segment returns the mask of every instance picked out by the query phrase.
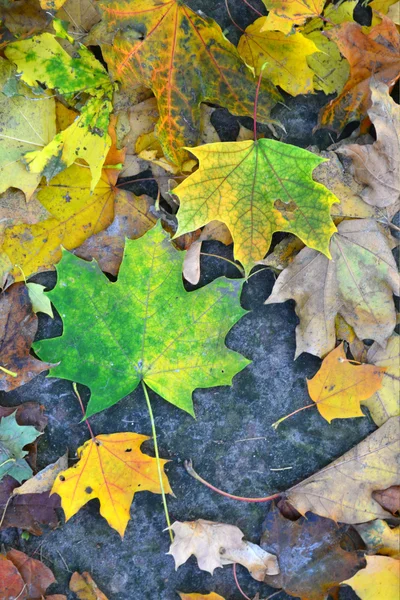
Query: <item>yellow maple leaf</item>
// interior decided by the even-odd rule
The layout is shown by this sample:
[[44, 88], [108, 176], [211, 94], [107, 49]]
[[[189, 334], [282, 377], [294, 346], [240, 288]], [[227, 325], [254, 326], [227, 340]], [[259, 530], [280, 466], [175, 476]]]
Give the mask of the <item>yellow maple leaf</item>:
[[178, 592], [181, 599], [182, 600], [224, 600], [224, 598], [218, 594], [213, 592], [209, 593], [210, 594], [192, 593], [184, 593]]
[[262, 0], [269, 11], [269, 13], [263, 26], [262, 31], [273, 30], [280, 31], [287, 34], [291, 31], [294, 25], [302, 25], [308, 18], [321, 16], [325, 2], [325, 0]]
[[239, 53], [247, 64], [255, 68], [255, 73], [259, 74], [264, 64], [263, 75], [292, 95], [304, 94], [314, 92], [313, 81], [314, 74], [307, 62], [307, 57], [320, 51], [314, 42], [297, 32], [288, 36], [280, 31], [273, 31], [263, 30], [267, 17], [261, 17], [249, 26], [239, 40], [238, 49]]
[[397, 600], [399, 595], [400, 583], [400, 566], [399, 561], [389, 557], [381, 556], [366, 556], [367, 564], [366, 568], [359, 571], [350, 579], [344, 581], [341, 585], [345, 584], [351, 586], [361, 600]]
[[367, 364], [355, 365], [347, 360], [342, 343], [326, 356], [319, 371], [311, 380], [307, 380], [309, 395], [316, 404], [319, 412], [329, 423], [335, 418], [350, 418], [364, 415], [360, 407], [360, 402], [370, 397], [381, 387], [383, 378], [386, 368]]
[[[57, 493], [61, 498], [61, 504], [67, 521], [74, 515], [90, 500], [98, 498], [100, 502], [100, 514], [107, 520], [108, 524], [123, 536], [130, 518], [130, 506], [136, 492], [145, 491], [161, 494], [157, 465], [157, 460], [141, 452], [140, 445], [150, 437], [130, 432], [122, 432], [106, 435], [99, 435], [85, 443], [77, 452], [79, 460], [75, 465], [62, 473], [57, 478], [52, 489], [52, 493]], [[163, 470], [166, 460], [160, 459], [164, 489], [166, 493], [172, 493], [168, 479]]]

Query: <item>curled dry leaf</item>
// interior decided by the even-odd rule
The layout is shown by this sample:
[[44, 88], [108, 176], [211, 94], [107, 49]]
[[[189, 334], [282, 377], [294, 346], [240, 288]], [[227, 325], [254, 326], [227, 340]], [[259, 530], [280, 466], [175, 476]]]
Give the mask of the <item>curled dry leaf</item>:
[[354, 546], [348, 526], [340, 525], [331, 520], [310, 513], [294, 522], [284, 518], [276, 507], [268, 513], [263, 525], [263, 532], [260, 544], [263, 549], [274, 553], [278, 556], [280, 571], [279, 575], [275, 576], [267, 575], [264, 582], [274, 587], [283, 588], [288, 594], [307, 600], [319, 600], [327, 598], [328, 592], [331, 588], [338, 585], [345, 578], [349, 578], [365, 565], [363, 553]]
[[104, 593], [100, 590], [96, 583], [88, 572], [84, 572], [81, 574], [75, 571], [72, 575], [69, 585], [70, 590], [78, 596], [79, 600], [108, 600]]
[[28, 382], [40, 373], [52, 367], [51, 363], [42, 362], [34, 358], [29, 352], [38, 327], [38, 320], [32, 309], [27, 288], [24, 284], [15, 284], [0, 295], [0, 346], [1, 366], [8, 371], [0, 370], [0, 391], [11, 391]]
[[26, 481], [20, 486], [13, 491], [13, 495], [38, 494], [50, 491], [58, 474], [68, 468], [68, 451], [55, 462], [47, 466], [31, 478]]
[[367, 548], [368, 554], [373, 555], [377, 554], [390, 556], [393, 558], [400, 558], [400, 526], [392, 528], [383, 520], [377, 519], [377, 520], [361, 524], [355, 526], [355, 528], [363, 540]]
[[212, 240], [216, 240], [228, 245], [232, 243], [232, 237], [227, 226], [218, 221], [212, 221], [205, 226], [202, 231], [200, 236], [192, 243], [186, 253], [183, 264], [183, 275], [188, 282], [196, 286], [200, 279], [200, 263], [202, 243], [203, 241]]
[[175, 522], [171, 527], [175, 535], [168, 554], [172, 555], [175, 561], [176, 569], [187, 561], [191, 555], [196, 556], [199, 568], [213, 574], [215, 569], [229, 564], [238, 563], [247, 568], [254, 579], [262, 582], [267, 574], [276, 575], [279, 570], [276, 556], [264, 551], [257, 545], [243, 540], [244, 533], [236, 526], [199, 519], [192, 522]]
[[383, 229], [373, 219], [344, 221], [338, 225], [338, 233], [333, 236], [330, 247], [332, 260], [309, 248], [304, 248], [287, 268], [279, 275], [267, 304], [294, 299], [296, 303], [296, 312], [300, 319], [300, 323], [296, 329], [296, 358], [303, 352], [308, 352], [317, 356], [324, 356], [335, 347], [335, 318], [338, 313], [353, 327], [359, 339], [375, 339], [380, 345], [385, 346], [396, 325], [396, 314], [392, 294], [399, 295], [400, 278], [392, 252], [390, 242]]
[[356, 335], [353, 328], [338, 314], [335, 319], [335, 324], [336, 336], [337, 340], [344, 341], [348, 343], [351, 354], [355, 361], [362, 363], [366, 363], [367, 352], [368, 348], [364, 344]]
[[390, 96], [388, 86], [372, 79], [371, 86], [371, 97], [372, 105], [368, 112], [370, 118], [375, 127], [377, 139], [373, 144], [369, 145], [352, 144], [338, 150], [342, 154], [352, 159], [351, 170], [357, 182], [365, 186], [361, 194], [364, 201], [371, 205], [382, 208], [395, 204], [398, 211], [400, 207], [400, 108]]
[[365, 33], [363, 28], [357, 23], [347, 22], [327, 32], [328, 37], [338, 45], [340, 51], [350, 63], [350, 76], [340, 95], [323, 108], [320, 117], [320, 125], [338, 131], [342, 129], [348, 122], [358, 120], [364, 117], [371, 104], [371, 94], [370, 85], [372, 78], [391, 87], [400, 76], [400, 37], [395, 24], [385, 16], [382, 22]]
[[395, 485], [383, 490], [375, 490], [372, 495], [375, 500], [386, 510], [394, 514], [400, 512], [400, 485]]
[[353, 524], [361, 523], [380, 518], [391, 518], [391, 513], [384, 509], [373, 497], [374, 490], [384, 486], [388, 487], [398, 484], [399, 478], [399, 452], [398, 435], [400, 424], [400, 417], [392, 417], [384, 425], [338, 459], [314, 475], [289, 489], [285, 494], [289, 502], [303, 515], [310, 511], [338, 522]]
[[342, 582], [342, 585], [347, 585], [351, 586], [361, 600], [397, 600], [400, 587], [400, 578], [399, 561], [389, 557], [383, 556], [366, 556], [367, 566], [356, 573], [352, 578]]
[[374, 365], [387, 368], [383, 379], [381, 388], [370, 398], [362, 402], [368, 409], [374, 422], [379, 426], [386, 422], [391, 416], [396, 416], [400, 415], [400, 336], [394, 333], [389, 339], [386, 347], [381, 347], [376, 341], [369, 349], [367, 355], [367, 362]]
[[380, 389], [386, 368], [369, 365], [355, 365], [347, 360], [342, 343], [326, 356], [318, 372], [311, 380], [307, 380], [308, 391], [312, 400], [316, 403], [317, 408], [321, 415], [329, 422], [336, 418], [342, 418], [363, 417], [364, 415], [360, 407], [360, 402], [369, 398]]

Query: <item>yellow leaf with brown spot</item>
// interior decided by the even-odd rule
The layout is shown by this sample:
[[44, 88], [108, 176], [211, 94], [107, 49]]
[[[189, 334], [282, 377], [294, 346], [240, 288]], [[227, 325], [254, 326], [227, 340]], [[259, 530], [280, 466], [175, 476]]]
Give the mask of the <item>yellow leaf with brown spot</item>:
[[360, 570], [352, 578], [345, 581], [340, 584], [350, 586], [361, 600], [397, 600], [399, 595], [400, 583], [400, 565], [399, 561], [389, 557], [381, 556], [366, 556], [367, 564], [366, 568]]
[[364, 415], [360, 407], [360, 402], [369, 398], [381, 387], [383, 378], [386, 368], [372, 365], [355, 365], [347, 360], [342, 343], [325, 357], [319, 371], [311, 380], [307, 380], [308, 390], [311, 398], [316, 404], [319, 412], [329, 423], [335, 418], [350, 418]]
[[[252, 72], [241, 60], [236, 48], [229, 42], [216, 22], [193, 11], [180, 0], [117, 0], [98, 3], [104, 19], [95, 29], [112, 76], [126, 88], [139, 82], [152, 90], [157, 100], [160, 117], [155, 131], [167, 159], [180, 167], [188, 158], [183, 146], [194, 146], [199, 143], [200, 131], [200, 102], [209, 102], [223, 106], [236, 115], [251, 116], [253, 112], [257, 82]], [[261, 86], [258, 101], [258, 119], [264, 122], [270, 121], [270, 110], [281, 96], [270, 82], [264, 81]]]
[[308, 18], [321, 16], [323, 11], [325, 0], [262, 0], [269, 12], [264, 25], [262, 31], [273, 30], [279, 31], [288, 34], [295, 25], [302, 25]]
[[307, 62], [307, 57], [319, 52], [319, 49], [312, 40], [297, 32], [292, 35], [286, 35], [280, 31], [262, 31], [267, 17], [261, 17], [248, 26], [239, 41], [238, 48], [239, 53], [247, 64], [254, 68], [257, 76], [262, 69], [263, 76], [271, 80], [274, 84], [278, 85], [293, 96], [314, 92], [313, 80], [314, 74]]
[[[52, 493], [57, 493], [61, 498], [61, 503], [67, 521], [81, 509], [86, 503], [95, 498], [100, 500], [100, 514], [107, 520], [108, 524], [123, 536], [130, 518], [130, 507], [136, 492], [145, 491], [161, 494], [156, 459], [142, 453], [140, 446], [150, 437], [131, 432], [122, 432], [106, 435], [99, 435], [85, 443], [77, 452], [79, 460], [75, 465], [58, 476], [52, 488]], [[172, 493], [168, 479], [163, 470], [166, 460], [161, 459], [163, 486], [166, 493]]]
[[301, 148], [269, 139], [259, 139], [256, 143], [252, 141], [217, 143], [204, 145], [190, 150], [199, 161], [199, 169], [173, 190], [180, 200], [176, 237], [197, 229], [214, 220], [225, 223], [233, 237], [235, 258], [241, 262], [247, 274], [255, 264], [265, 256], [271, 244], [272, 235], [276, 230], [294, 233], [307, 245], [329, 256], [329, 240], [336, 230], [330, 215], [331, 205], [339, 201], [328, 189], [312, 179], [312, 170], [324, 160]]

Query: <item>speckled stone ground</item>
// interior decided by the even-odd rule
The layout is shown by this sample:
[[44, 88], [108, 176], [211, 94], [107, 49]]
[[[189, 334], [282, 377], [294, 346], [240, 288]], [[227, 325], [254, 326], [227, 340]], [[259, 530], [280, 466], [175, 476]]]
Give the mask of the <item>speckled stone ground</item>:
[[[183, 466], [184, 459], [192, 458], [197, 471], [216, 485], [238, 495], [259, 496], [283, 490], [310, 475], [355, 445], [375, 428], [369, 417], [337, 421], [329, 426], [313, 408], [288, 420], [276, 431], [270, 426], [276, 419], [309, 402], [305, 381], [319, 369], [320, 359], [304, 354], [294, 361], [296, 316], [293, 303], [265, 306], [264, 302], [271, 292], [275, 276], [270, 270], [260, 270], [244, 286], [241, 302], [248, 312], [227, 336], [227, 345], [254, 361], [246, 369], [235, 377], [232, 388], [222, 387], [195, 391], [194, 398], [196, 421], [151, 393], [162, 456], [171, 460], [166, 469], [176, 497], [168, 500], [172, 520], [210, 519], [238, 525], [250, 540], [258, 543], [266, 508], [265, 504], [249, 504], [231, 501], [210, 491], [188, 476]], [[163, 531], [165, 524], [160, 498], [147, 492], [137, 494], [131, 510], [132, 517], [123, 542], [98, 513], [98, 501], [92, 501], [65, 525], [60, 514], [60, 527], [38, 538], [22, 539], [19, 530], [7, 530], [0, 534], [0, 542], [42, 558], [55, 572], [58, 583], [51, 587], [52, 592], [66, 593], [70, 572], [88, 570], [110, 600], [177, 600], [176, 591], [203, 592], [215, 591], [228, 600], [240, 600], [230, 568], [218, 569], [213, 577], [199, 570], [193, 557], [175, 573], [172, 557], [166, 556], [170, 539]], [[50, 419], [46, 432], [39, 440], [38, 466], [42, 467], [55, 460], [69, 448], [71, 456], [89, 436], [69, 381], [47, 378], [43, 375], [12, 393], [0, 393], [0, 404], [11, 405], [33, 400], [44, 404]], [[319, 94], [308, 97], [289, 98], [275, 110], [289, 133], [283, 140], [304, 147], [312, 143], [325, 147], [331, 142], [324, 131], [312, 136], [319, 109], [327, 99]], [[91, 419], [96, 434], [131, 430], [146, 434], [152, 433], [142, 392], [139, 388], [117, 405]], [[224, 0], [191, 0], [189, 4], [215, 18], [232, 41], [237, 42], [239, 33], [231, 23], [227, 14]], [[220, 275], [237, 276], [236, 269], [221, 260], [203, 257], [201, 286]], [[238, 122], [221, 109], [213, 117], [222, 139], [231, 139]], [[249, 597], [259, 592], [262, 599], [276, 591], [252, 580], [244, 569], [240, 569], [240, 580]], [[230, 0], [231, 12], [243, 29], [255, 17], [241, 0]], [[54, 336], [61, 333], [61, 322], [41, 315], [38, 338]], [[228, 256], [231, 250], [215, 242], [205, 247], [209, 252]], [[55, 282], [55, 274], [42, 274], [34, 279], [52, 288]], [[349, 589], [341, 591], [341, 598], [356, 598]], [[147, 442], [143, 448], [152, 453], [152, 442]], [[282, 591], [275, 599], [290, 598]], [[261, 3], [253, 0], [253, 5], [261, 10]], [[283, 471], [273, 471], [283, 467], [291, 467]]]

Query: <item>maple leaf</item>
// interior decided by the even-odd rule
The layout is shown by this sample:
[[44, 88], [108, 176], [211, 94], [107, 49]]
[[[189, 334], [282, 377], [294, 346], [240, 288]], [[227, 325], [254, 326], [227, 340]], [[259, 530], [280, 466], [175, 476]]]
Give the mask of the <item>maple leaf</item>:
[[57, 267], [58, 279], [57, 286], [48, 294], [64, 320], [64, 331], [61, 337], [37, 342], [34, 347], [39, 356], [57, 356], [61, 364], [52, 370], [50, 376], [61, 377], [82, 383], [91, 388], [92, 396], [87, 408], [88, 416], [113, 405], [135, 389], [141, 381], [174, 405], [193, 415], [192, 392], [195, 388], [231, 384], [232, 378], [250, 362], [243, 356], [225, 347], [224, 340], [226, 334], [245, 312], [239, 305], [238, 299], [242, 282], [220, 279], [201, 289], [189, 294], [183, 287], [182, 274], [183, 255], [171, 245], [169, 238], [159, 224], [139, 240], [126, 240], [125, 253], [117, 283], [111, 283], [100, 270], [96, 262], [87, 263], [66, 252]]
[[330, 589], [338, 585], [345, 578], [349, 578], [365, 565], [363, 553], [357, 550], [351, 540], [348, 526], [340, 525], [329, 519], [319, 517], [311, 513], [294, 521], [286, 519], [282, 516], [278, 508], [274, 508], [268, 512], [263, 525], [263, 532], [260, 544], [263, 549], [276, 554], [279, 558], [280, 574], [276, 576], [267, 575], [264, 581], [268, 585], [283, 589], [292, 596], [299, 597], [305, 600], [320, 600], [326, 598]]
[[303, 27], [301, 29], [301, 33], [315, 44], [319, 52], [307, 57], [307, 62], [314, 73], [314, 85], [316, 90], [322, 90], [326, 94], [337, 93], [341, 92], [349, 76], [350, 70], [348, 61], [342, 57], [336, 43], [327, 38], [325, 33], [335, 26], [347, 22], [354, 22], [353, 16], [354, 10], [357, 4], [357, 0], [351, 0], [338, 4], [330, 4], [325, 8], [323, 18], [318, 17], [313, 19]]
[[377, 554], [390, 556], [394, 558], [400, 558], [400, 525], [391, 529], [385, 521], [378, 519], [377, 520], [367, 523], [356, 525], [355, 528], [363, 540], [367, 548], [368, 554], [374, 555]]
[[23, 275], [17, 265], [21, 266], [26, 278], [37, 272], [49, 269], [60, 260], [62, 254], [61, 247], [71, 250], [81, 245], [86, 239], [108, 227], [112, 223], [114, 215], [114, 201], [117, 191], [114, 185], [119, 172], [112, 169], [103, 169], [101, 178], [93, 192], [90, 192], [91, 176], [87, 168], [77, 165], [73, 165], [52, 179], [50, 184], [41, 188], [38, 193], [38, 199], [52, 216], [33, 225], [21, 224], [7, 228], [4, 234], [2, 250], [13, 267], [10, 272], [16, 281], [23, 280]]
[[352, 524], [365, 522], [379, 518], [390, 518], [391, 513], [383, 509], [377, 501], [373, 499], [372, 492], [380, 486], [390, 486], [398, 483], [398, 473], [397, 462], [399, 458], [398, 429], [400, 425], [400, 417], [392, 417], [377, 430], [341, 457], [315, 474], [291, 488], [285, 494], [287, 500], [303, 515], [310, 511], [335, 521]]
[[81, 574], [77, 572], [73, 572], [69, 585], [69, 589], [73, 592], [78, 596], [79, 600], [108, 600], [104, 593], [99, 589], [96, 583], [88, 572], [84, 572]]
[[394, 23], [385, 17], [382, 22], [371, 29], [368, 33], [364, 33], [360, 24], [347, 22], [327, 32], [327, 36], [338, 45], [340, 51], [350, 63], [350, 76], [340, 95], [325, 106], [322, 110], [319, 120], [320, 126], [339, 131], [349, 122], [363, 117], [371, 105], [371, 97], [370, 84], [372, 78], [391, 87], [400, 76], [400, 37]]
[[39, 147], [45, 146], [56, 134], [55, 110], [55, 100], [46, 92], [35, 93], [25, 84], [15, 77], [15, 69], [11, 63], [1, 57], [0, 65], [0, 194], [10, 187], [16, 187], [23, 190], [29, 200], [40, 181], [42, 175], [35, 173], [30, 173], [20, 159], [28, 152]]
[[369, 398], [380, 389], [386, 368], [366, 364], [356, 365], [347, 360], [342, 343], [326, 356], [318, 372], [311, 380], [307, 380], [308, 391], [312, 400], [316, 403], [318, 411], [329, 423], [336, 418], [342, 418], [363, 417], [364, 415], [360, 407], [360, 402]]
[[10, 391], [26, 383], [52, 365], [39, 361], [29, 354], [30, 348], [37, 330], [37, 317], [32, 311], [27, 288], [22, 284], [12, 286], [0, 296], [0, 346], [1, 364], [0, 391]]
[[219, 220], [226, 224], [233, 238], [235, 258], [241, 262], [248, 273], [257, 261], [262, 259], [270, 247], [272, 235], [276, 230], [295, 233], [304, 243], [329, 256], [329, 239], [336, 229], [330, 216], [330, 207], [339, 200], [323, 186], [312, 180], [312, 170], [324, 160], [303, 149], [269, 139], [261, 139], [256, 142], [250, 141], [208, 144], [191, 150], [199, 161], [199, 169], [172, 191], [179, 198], [178, 227], [175, 237], [199, 228], [213, 220]]
[[101, 178], [101, 170], [111, 144], [108, 128], [112, 108], [111, 97], [113, 88], [106, 70], [84, 45], [78, 44], [75, 51], [71, 51], [72, 56], [60, 45], [55, 36], [49, 33], [44, 33], [31, 39], [18, 41], [8, 45], [5, 51], [7, 57], [17, 65], [22, 81], [33, 87], [39, 82], [45, 83], [50, 88], [72, 99], [72, 94], [84, 91], [91, 96], [82, 108], [81, 113], [69, 127], [55, 136], [53, 140], [40, 151], [29, 152], [23, 157], [31, 172], [46, 176], [48, 181], [75, 162], [77, 158], [83, 158], [88, 164], [92, 175], [91, 192]]
[[389, 339], [385, 349], [375, 342], [369, 349], [367, 355], [367, 362], [377, 366], [386, 368], [386, 372], [383, 379], [381, 388], [370, 398], [361, 403], [367, 407], [374, 422], [379, 426], [385, 422], [392, 416], [398, 416], [400, 412], [400, 336], [394, 333]]
[[[314, 91], [313, 84], [313, 73], [307, 63], [307, 57], [319, 51], [317, 47], [312, 40], [308, 39], [298, 32], [288, 36], [279, 31], [262, 31], [263, 25], [268, 17], [261, 17], [247, 27], [238, 44], [238, 51], [246, 63], [254, 68], [257, 75], [262, 71], [263, 75], [292, 95], [305, 94]], [[266, 68], [262, 70], [266, 62]]]
[[[78, 449], [77, 453], [79, 460], [75, 465], [59, 475], [53, 485], [52, 492], [58, 494], [61, 498], [61, 504], [67, 521], [81, 509], [86, 503], [95, 498], [100, 500], [100, 513], [115, 530], [123, 537], [130, 517], [130, 507], [136, 492], [145, 491], [161, 494], [161, 490], [156, 459], [142, 453], [139, 446], [150, 437], [130, 432], [122, 432], [106, 435], [99, 435], [88, 441]], [[159, 463], [162, 473], [163, 485], [166, 493], [172, 493], [167, 477], [163, 470], [166, 460], [160, 459]]]
[[42, 433], [31, 426], [19, 426], [15, 417], [15, 412], [8, 416], [4, 417], [0, 420], [0, 480], [6, 475], [11, 476], [19, 482], [32, 476], [32, 470], [24, 458], [28, 455], [28, 450], [22, 450], [26, 445], [32, 443]]
[[342, 585], [349, 585], [356, 593], [361, 600], [384, 600], [395, 599], [398, 595], [400, 584], [400, 579], [399, 562], [392, 558], [384, 556], [366, 556], [367, 566], [356, 573], [352, 578], [342, 582]]
[[273, 30], [280, 31], [286, 34], [290, 33], [295, 25], [302, 25], [308, 18], [320, 16], [322, 15], [325, 0], [262, 0], [269, 12], [263, 27], [262, 31]]
[[280, 274], [266, 303], [284, 302], [289, 299], [296, 299], [296, 312], [300, 319], [300, 323], [296, 329], [296, 358], [303, 352], [308, 352], [317, 356], [324, 356], [335, 347], [335, 318], [338, 313], [352, 326], [360, 339], [373, 339], [384, 347], [396, 324], [396, 316], [391, 290], [398, 295], [400, 279], [387, 237], [375, 220], [363, 219], [342, 222], [338, 227], [338, 233], [333, 236], [330, 248], [333, 260], [329, 260], [314, 250], [304, 247], [287, 268]]
[[208, 594], [192, 593], [186, 593], [178, 592], [179, 596], [180, 596], [181, 600], [225, 600], [223, 597], [216, 593], [212, 592]]
[[371, 98], [372, 105], [367, 112], [376, 130], [377, 140], [371, 145], [352, 144], [338, 149], [339, 153], [351, 158], [351, 171], [357, 182], [364, 185], [365, 189], [361, 192], [361, 196], [366, 203], [382, 208], [396, 203], [396, 208], [400, 209], [400, 108], [389, 95], [389, 89], [385, 84], [372, 80], [371, 85]]
[[[217, 23], [194, 12], [179, 0], [120, 0], [99, 2], [103, 15], [102, 27], [114, 36], [112, 43], [101, 43], [103, 55], [115, 80], [120, 81], [126, 86], [139, 82], [152, 89], [157, 100], [160, 117], [156, 129], [156, 134], [168, 159], [179, 166], [186, 160], [187, 153], [181, 148], [198, 144], [200, 132], [200, 102], [209, 102], [222, 105], [236, 115], [249, 116], [253, 114], [256, 89], [256, 82], [250, 70], [241, 60], [236, 48], [226, 39]], [[259, 121], [268, 122], [270, 110], [280, 96], [271, 83], [263, 82], [260, 91], [258, 106]], [[182, 68], [188, 61], [190, 55], [191, 68]]]
[[236, 563], [243, 565], [248, 569], [253, 578], [262, 582], [267, 574], [276, 575], [279, 571], [277, 559], [273, 554], [266, 552], [255, 544], [243, 540], [244, 534], [238, 527], [232, 525], [200, 519], [192, 522], [182, 522], [176, 521], [171, 527], [175, 536], [168, 553], [173, 556], [176, 569], [187, 561], [191, 555], [196, 556], [199, 568], [213, 574], [214, 570], [225, 565]]

